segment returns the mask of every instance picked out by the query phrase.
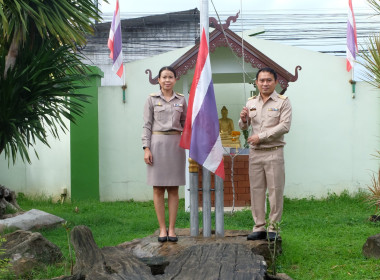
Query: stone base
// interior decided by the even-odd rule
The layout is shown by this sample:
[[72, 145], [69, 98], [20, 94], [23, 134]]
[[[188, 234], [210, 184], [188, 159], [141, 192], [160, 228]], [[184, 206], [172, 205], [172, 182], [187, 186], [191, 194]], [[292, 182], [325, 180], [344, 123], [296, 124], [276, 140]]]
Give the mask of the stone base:
[[[197, 279], [219, 280], [242, 279], [251, 279], [264, 280], [269, 279], [266, 271], [267, 265], [265, 256], [270, 256], [267, 241], [247, 241], [247, 236], [251, 231], [226, 230], [224, 238], [217, 238], [213, 235], [207, 239], [201, 236], [189, 237], [190, 229], [175, 229], [179, 240], [175, 243], [169, 242], [161, 243], [157, 242], [158, 231], [153, 235], [121, 244], [115, 247], [106, 247], [99, 249], [95, 243], [90, 229], [84, 226], [77, 226], [72, 230], [71, 237], [76, 255], [76, 263], [73, 276], [59, 278], [64, 280], [85, 279], [174, 279], [188, 280]], [[281, 240], [277, 240], [277, 248], [281, 254]]]

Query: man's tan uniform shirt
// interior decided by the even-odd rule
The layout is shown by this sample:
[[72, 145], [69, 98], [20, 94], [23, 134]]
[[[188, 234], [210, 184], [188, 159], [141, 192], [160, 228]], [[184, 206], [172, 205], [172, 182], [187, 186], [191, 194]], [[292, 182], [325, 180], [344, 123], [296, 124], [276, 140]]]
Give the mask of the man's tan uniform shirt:
[[240, 118], [239, 123], [239, 127], [243, 130], [248, 129], [248, 125], [252, 125], [252, 135], [257, 134], [260, 140], [260, 144], [250, 147], [256, 149], [271, 148], [285, 145], [284, 137], [283, 135], [289, 131], [291, 125], [292, 113], [292, 108], [289, 99], [285, 96], [279, 95], [275, 90], [270, 96], [265, 105], [260, 95], [249, 98], [246, 104], [249, 114], [248, 122], [243, 123]]

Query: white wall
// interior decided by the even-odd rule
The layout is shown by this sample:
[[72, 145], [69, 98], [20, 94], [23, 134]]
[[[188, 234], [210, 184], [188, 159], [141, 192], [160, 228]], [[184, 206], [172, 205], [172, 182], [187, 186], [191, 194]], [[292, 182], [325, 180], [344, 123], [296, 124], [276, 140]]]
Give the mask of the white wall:
[[341, 80], [341, 86], [328, 82], [332, 79], [339, 80], [333, 72], [328, 71], [320, 77], [320, 83], [329, 85], [329, 91], [324, 87], [317, 86], [313, 89], [302, 91], [302, 81], [289, 92], [293, 108], [293, 121], [291, 131], [286, 137], [288, 144], [285, 150], [287, 178], [285, 194], [290, 197], [324, 196], [329, 192], [339, 193], [345, 189], [353, 192], [366, 187], [370, 180], [370, 170], [376, 170], [380, 164], [370, 156], [379, 148], [379, 101], [378, 94], [371, 93], [369, 85], [359, 84], [355, 100], [351, 96], [351, 86], [343, 76]]
[[286, 183], [285, 196], [292, 197], [324, 196], [329, 192], [339, 193], [345, 189], [356, 192], [360, 188], [365, 188], [370, 182], [371, 171], [377, 171], [380, 163], [370, 156], [380, 149], [380, 91], [363, 82], [356, 84], [356, 97], [352, 99], [351, 74], [345, 71], [345, 59], [257, 39], [251, 39], [251, 43], [293, 74], [296, 65], [301, 65], [303, 69], [299, 73], [298, 81], [290, 84], [286, 94], [290, 98], [293, 108], [293, 120], [291, 130], [285, 138], [288, 144], [285, 149], [286, 171]]
[[[297, 65], [302, 65], [298, 81], [290, 84], [286, 94], [290, 98], [293, 108], [293, 121], [291, 131], [285, 138], [288, 144], [285, 149], [286, 163], [286, 196], [293, 197], [325, 196], [329, 191], [338, 193], [346, 189], [352, 192], [365, 187], [370, 181], [371, 170], [376, 170], [380, 164], [370, 156], [380, 147], [379, 104], [379, 92], [374, 90], [367, 83], [357, 83], [356, 98], [352, 99], [352, 89], [349, 83], [350, 73], [345, 72], [345, 59], [270, 42], [252, 38], [246, 38], [256, 47], [292, 73]], [[100, 131], [101, 195], [103, 200], [126, 199], [134, 198], [138, 200], [151, 199], [152, 195], [151, 187], [145, 184], [145, 166], [141, 147], [142, 115], [143, 106], [148, 94], [157, 90], [158, 86], [151, 86], [144, 69], [151, 68], [154, 77], [161, 66], [174, 62], [186, 49], [158, 56], [126, 65], [127, 93], [127, 101], [124, 105], [121, 100], [121, 88], [104, 87], [100, 91]], [[247, 83], [245, 87], [241, 84], [214, 84], [219, 115], [223, 104], [230, 110], [228, 117], [234, 120], [236, 130], [240, 111], [253, 87]], [[213, 54], [211, 60], [213, 73], [223, 73], [223, 67], [230, 72], [235, 72], [236, 64], [231, 69], [229, 64], [213, 62], [213, 58], [220, 59], [221, 55]], [[188, 75], [177, 82], [176, 89], [181, 92], [183, 80], [191, 81], [193, 73], [191, 70]], [[227, 52], [222, 49], [223, 57]]]
[[[289, 197], [321, 197], [332, 191], [338, 193], [345, 189], [355, 191], [370, 183], [371, 172], [378, 169], [380, 163], [371, 156], [380, 146], [380, 91], [374, 89], [366, 83], [357, 83], [356, 98], [352, 99], [352, 88], [348, 81], [352, 77], [345, 70], [345, 59], [253, 38], [245, 38], [253, 45], [292, 73], [297, 65], [302, 65], [298, 81], [290, 84], [286, 94], [290, 98], [293, 108], [293, 120], [290, 133], [285, 137], [287, 144], [285, 149], [286, 171], [286, 185], [285, 194]], [[131, 199], [140, 200], [152, 199], [152, 187], [146, 185], [146, 172], [141, 145], [142, 122], [142, 114], [144, 102], [149, 94], [158, 90], [158, 85], [151, 85], [145, 72], [147, 68], [151, 69], [154, 77], [162, 66], [170, 64], [190, 48], [184, 48], [147, 59], [130, 63], [125, 65], [127, 89], [126, 94], [126, 103], [122, 103], [122, 91], [120, 86], [100, 87], [99, 92], [99, 123], [100, 195], [102, 201], [123, 200]], [[70, 190], [70, 159], [69, 136], [61, 134], [61, 141], [51, 140], [51, 149], [40, 145], [36, 146], [41, 159], [39, 161], [31, 153], [33, 165], [23, 164], [19, 161], [16, 165], [8, 168], [6, 160], [0, 160], [0, 183], [17, 191], [32, 193], [59, 194], [63, 186]], [[215, 84], [215, 91], [219, 115], [222, 106], [226, 105], [229, 111], [229, 117], [234, 120], [236, 130], [240, 111], [249, 95], [252, 85], [246, 85], [245, 92], [242, 84]], [[192, 70], [177, 83], [176, 91], [183, 92], [183, 81], [192, 82]], [[228, 70], [228, 64], [214, 63], [211, 55], [212, 68], [220, 74], [224, 66]], [[184, 186], [180, 194], [184, 196]]]
[[[40, 142], [36, 144], [35, 149], [38, 153], [39, 159], [35, 156], [34, 150], [30, 149], [29, 154], [32, 164], [23, 163], [20, 157], [17, 158], [15, 166], [11, 161], [8, 167], [8, 160], [5, 160], [5, 155], [2, 154], [0, 160], [0, 183], [14, 191], [32, 195], [41, 195], [52, 196], [57, 199], [60, 196], [62, 188], [66, 188], [70, 196], [70, 134], [60, 133], [60, 140], [48, 136], [48, 141], [50, 148]], [[66, 124], [69, 128], [69, 124], [66, 120]]]

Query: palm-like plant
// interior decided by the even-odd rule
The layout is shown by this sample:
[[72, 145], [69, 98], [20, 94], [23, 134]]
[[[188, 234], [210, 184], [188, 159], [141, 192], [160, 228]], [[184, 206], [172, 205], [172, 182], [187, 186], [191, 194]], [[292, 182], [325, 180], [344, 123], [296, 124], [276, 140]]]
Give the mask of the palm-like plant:
[[[366, 44], [368, 51], [361, 52], [360, 56], [364, 61], [359, 63], [364, 66], [365, 70], [366, 70], [365, 75], [367, 79], [367, 82], [377, 88], [380, 88], [380, 33], [368, 38]], [[370, 204], [376, 206], [376, 212], [380, 212], [380, 169], [379, 167], [378, 174], [372, 174], [371, 185], [367, 187], [370, 192], [367, 196], [367, 200], [368, 200]], [[380, 15], [380, 4], [378, 0], [366, 0], [373, 9], [375, 11], [376, 15]], [[376, 158], [380, 160], [380, 151], [377, 151]]]
[[367, 82], [377, 88], [380, 88], [380, 34], [367, 38], [366, 45], [369, 51], [363, 51], [359, 56], [363, 58], [364, 62], [358, 62], [365, 67], [364, 77], [365, 75]]
[[[372, 185], [368, 186], [368, 190], [371, 192], [366, 196], [367, 200], [371, 206], [375, 206], [375, 211], [376, 213], [380, 213], [380, 168], [378, 171], [378, 174], [375, 175], [375, 174], [372, 175], [371, 184]], [[377, 155], [374, 156], [379, 159], [380, 159], [380, 151], [377, 151]]]
[[[361, 51], [360, 56], [364, 61], [359, 63], [364, 66], [365, 70], [364, 74], [370, 84], [377, 88], [380, 88], [380, 33], [369, 37], [366, 41], [365, 44], [368, 50], [369, 51]], [[377, 15], [380, 15], [380, 5], [378, 0], [367, 0], [368, 3], [373, 9]]]
[[64, 119], [75, 121], [74, 114], [81, 116], [83, 107], [80, 102], [86, 101], [86, 96], [77, 94], [74, 91], [82, 87], [78, 82], [89, 77], [86, 67], [80, 60], [80, 56], [75, 53], [76, 46], [81, 46], [85, 44], [86, 35], [92, 31], [92, 20], [100, 20], [99, 11], [91, 0], [0, 0], [0, 145], [0, 154], [4, 151], [6, 158], [15, 160], [18, 152], [23, 160], [30, 162], [29, 148], [34, 146], [37, 139], [48, 146], [47, 136], [59, 137], [59, 130], [67, 131]]
[[[7, 78], [0, 77], [0, 152], [4, 149], [5, 157], [11, 157], [15, 161], [18, 150], [22, 158], [29, 162], [28, 147], [34, 145], [37, 139], [47, 145], [47, 134], [49, 133], [58, 138], [58, 129], [67, 130], [63, 117], [73, 121], [74, 117], [70, 111], [80, 114], [82, 106], [77, 100], [86, 101], [86, 96], [75, 94], [75, 90], [82, 87], [77, 82], [86, 78], [87, 76], [81, 67], [82, 65], [78, 58], [69, 51], [67, 46], [62, 46], [52, 52], [48, 41], [37, 49], [26, 48], [18, 54], [17, 63], [8, 72]], [[5, 55], [0, 53], [0, 72], [5, 69]]]
[[371, 206], [375, 206], [376, 210], [376, 212], [377, 214], [380, 210], [380, 169], [377, 175], [378, 176], [377, 179], [375, 175], [372, 175], [372, 186], [369, 186], [368, 188], [370, 192], [370, 193], [367, 198]]
[[99, 20], [100, 18], [98, 9], [91, 0], [62, 0], [58, 1], [54, 0], [0, 0], [0, 14], [2, 25], [0, 25], [0, 32], [3, 36], [0, 40], [0, 44], [9, 49], [6, 61], [6, 70], [14, 65], [21, 44], [24, 45], [27, 43], [38, 44], [42, 40], [50, 40], [53, 46], [64, 45], [71, 45], [73, 48], [76, 45], [84, 45], [86, 41], [86, 34], [92, 32], [91, 20]]

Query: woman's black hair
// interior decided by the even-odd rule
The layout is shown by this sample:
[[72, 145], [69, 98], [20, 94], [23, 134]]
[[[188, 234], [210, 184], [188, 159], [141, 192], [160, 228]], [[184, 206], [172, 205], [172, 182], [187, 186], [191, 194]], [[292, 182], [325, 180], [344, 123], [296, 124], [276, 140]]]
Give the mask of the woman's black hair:
[[174, 75], [175, 78], [177, 78], [176, 72], [174, 68], [170, 66], [166, 66], [162, 67], [159, 71], [158, 79], [159, 78], [160, 78], [162, 71], [166, 70], [171, 71]]

